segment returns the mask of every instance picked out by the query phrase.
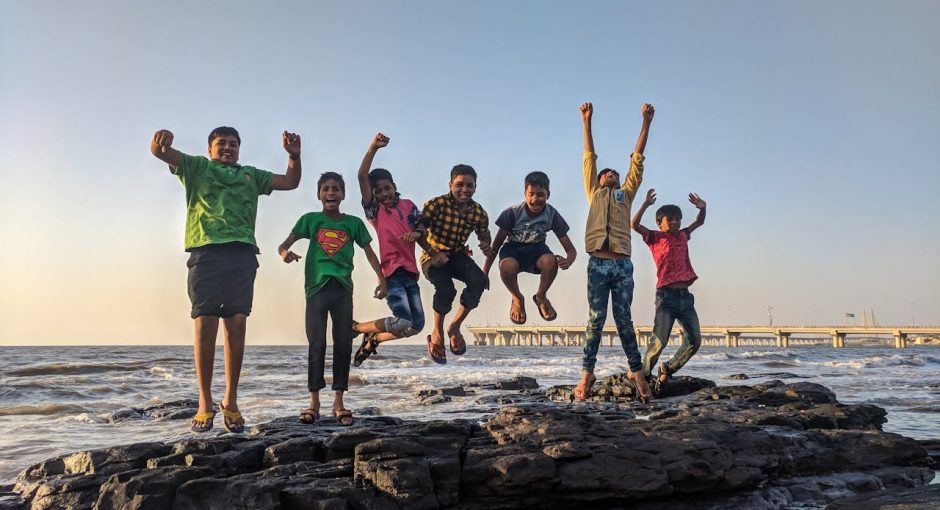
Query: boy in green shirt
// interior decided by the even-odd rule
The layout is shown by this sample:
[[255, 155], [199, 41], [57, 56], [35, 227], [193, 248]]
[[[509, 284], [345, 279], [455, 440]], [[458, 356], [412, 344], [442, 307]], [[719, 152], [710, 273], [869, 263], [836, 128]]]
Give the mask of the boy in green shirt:
[[256, 255], [259, 251], [254, 235], [258, 195], [269, 195], [272, 190], [291, 190], [297, 188], [301, 179], [300, 138], [297, 134], [282, 132], [282, 143], [289, 156], [287, 171], [282, 175], [239, 164], [240, 136], [233, 127], [218, 127], [209, 134], [208, 158], [188, 155], [172, 148], [173, 134], [167, 130], [156, 131], [151, 142], [151, 154], [169, 165], [171, 173], [179, 178], [185, 189], [187, 208], [185, 249], [189, 254], [188, 292], [192, 305], [191, 317], [195, 320], [194, 356], [199, 394], [199, 407], [190, 427], [195, 432], [206, 432], [212, 428], [215, 415], [211, 387], [218, 324], [221, 317], [225, 330], [225, 364], [226, 392], [220, 405], [224, 427], [231, 432], [242, 432], [245, 424], [237, 406], [237, 390], [244, 351], [246, 322], [252, 306], [254, 281], [258, 265]]
[[361, 247], [378, 278], [378, 284], [373, 296], [382, 300], [387, 294], [386, 281], [379, 261], [370, 245], [371, 237], [361, 219], [339, 212], [339, 206], [345, 195], [345, 184], [341, 175], [334, 172], [325, 172], [318, 181], [317, 198], [322, 202], [323, 212], [310, 212], [300, 218], [285, 241], [279, 246], [278, 252], [286, 264], [301, 259], [289, 248], [299, 239], [310, 239], [305, 267], [306, 333], [309, 346], [308, 357], [308, 389], [310, 393], [310, 406], [301, 412], [299, 420], [312, 425], [319, 417], [319, 391], [326, 386], [324, 375], [326, 343], [326, 321], [328, 312], [332, 320], [333, 346], [333, 377], [332, 388], [335, 392], [333, 414], [341, 425], [350, 426], [354, 421], [352, 412], [343, 405], [343, 394], [347, 390], [352, 350], [353, 269], [354, 243]]

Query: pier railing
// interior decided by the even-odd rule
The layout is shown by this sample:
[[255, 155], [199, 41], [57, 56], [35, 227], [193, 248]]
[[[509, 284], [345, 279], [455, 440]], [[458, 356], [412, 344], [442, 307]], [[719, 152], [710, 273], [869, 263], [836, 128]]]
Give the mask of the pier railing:
[[[783, 348], [805, 345], [830, 345], [835, 348], [844, 348], [848, 336], [878, 341], [890, 346], [892, 338], [895, 348], [904, 349], [910, 343], [940, 343], [940, 326], [920, 327], [916, 326], [864, 327], [854, 326], [702, 326], [702, 346], [726, 347], [755, 346], [773, 346]], [[475, 345], [509, 346], [513, 345], [564, 346], [583, 346], [585, 339], [585, 326], [470, 326], [469, 330], [474, 336]], [[652, 332], [652, 326], [636, 326], [635, 331], [640, 346], [648, 345]], [[602, 334], [611, 346], [620, 341], [614, 325], [604, 327]], [[673, 336], [682, 335], [681, 327], [673, 330]]]

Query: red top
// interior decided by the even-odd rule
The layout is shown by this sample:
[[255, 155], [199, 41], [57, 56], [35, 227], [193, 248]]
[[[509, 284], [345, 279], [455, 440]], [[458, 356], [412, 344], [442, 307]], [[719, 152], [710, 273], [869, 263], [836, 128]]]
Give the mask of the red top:
[[675, 232], [668, 232], [649, 230], [643, 239], [650, 248], [657, 268], [657, 289], [676, 283], [683, 282], [691, 283], [698, 278], [692, 267], [688, 252], [689, 230], [685, 228]]

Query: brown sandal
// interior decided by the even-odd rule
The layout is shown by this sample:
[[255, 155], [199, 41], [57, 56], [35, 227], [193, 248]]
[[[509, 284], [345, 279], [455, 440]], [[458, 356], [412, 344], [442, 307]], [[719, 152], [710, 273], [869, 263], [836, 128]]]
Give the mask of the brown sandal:
[[300, 415], [298, 419], [301, 423], [312, 424], [316, 423], [319, 419], [319, 411], [315, 409], [311, 408], [307, 408], [300, 412]]
[[353, 425], [355, 420], [351, 411], [344, 408], [336, 410], [336, 409], [333, 410], [333, 414], [339, 424], [343, 426], [349, 426]]

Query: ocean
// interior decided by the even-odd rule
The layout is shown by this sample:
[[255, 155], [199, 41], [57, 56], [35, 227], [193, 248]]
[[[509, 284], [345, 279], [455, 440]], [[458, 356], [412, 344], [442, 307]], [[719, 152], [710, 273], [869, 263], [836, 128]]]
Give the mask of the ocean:
[[[122, 411], [196, 397], [191, 346], [103, 346], [99, 347], [0, 347], [0, 483], [10, 483], [19, 471], [34, 462], [69, 452], [141, 441], [165, 441], [190, 436], [188, 420], [120, 419]], [[815, 346], [786, 349], [703, 347], [680, 374], [712, 379], [720, 385], [751, 384], [774, 379], [817, 382], [833, 389], [842, 403], [872, 403], [889, 411], [885, 430], [920, 439], [940, 439], [940, 347], [916, 346], [900, 351], [889, 347], [848, 347], [843, 349]], [[413, 394], [418, 390], [448, 387], [471, 383], [489, 383], [518, 376], [535, 377], [542, 387], [577, 383], [580, 371], [581, 347], [470, 347], [463, 357], [449, 355], [445, 367], [430, 362], [423, 346], [386, 344], [359, 368], [353, 368], [345, 405], [350, 408], [410, 419], [479, 418], [494, 407], [478, 399], [494, 392], [478, 389], [476, 395], [430, 406], [420, 404]], [[251, 346], [247, 347], [238, 400], [249, 426], [287, 415], [295, 415], [309, 403], [306, 388], [306, 346]], [[601, 347], [596, 373], [600, 377], [627, 370], [625, 355], [619, 347]], [[224, 388], [220, 345], [213, 386], [216, 402], [220, 402]], [[328, 390], [320, 395], [327, 410], [333, 394]], [[742, 381], [728, 379], [733, 374], [746, 374], [751, 379]], [[222, 431], [220, 415], [211, 434]]]

